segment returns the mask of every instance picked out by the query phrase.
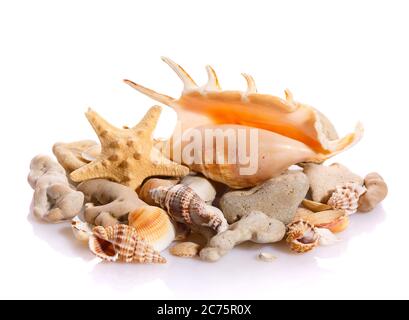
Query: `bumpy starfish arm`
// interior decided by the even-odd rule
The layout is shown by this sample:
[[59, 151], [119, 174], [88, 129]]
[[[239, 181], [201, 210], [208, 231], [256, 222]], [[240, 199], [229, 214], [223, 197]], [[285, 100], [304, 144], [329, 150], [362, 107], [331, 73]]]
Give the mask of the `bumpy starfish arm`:
[[107, 141], [111, 141], [115, 139], [115, 137], [119, 131], [119, 129], [112, 125], [107, 121], [103, 118], [96, 112], [90, 108], [89, 108], [87, 112], [85, 114], [89, 122], [92, 126], [98, 136], [99, 140], [103, 146]]
[[148, 111], [141, 121], [132, 129], [136, 131], [143, 133], [143, 135], [150, 138], [152, 135], [157, 125], [162, 109], [160, 106], [152, 106]]
[[117, 181], [118, 179], [112, 175], [109, 171], [105, 169], [102, 162], [98, 161], [95, 161], [82, 167], [76, 170], [70, 174], [70, 178], [75, 182], [79, 182], [92, 179], [102, 178], [106, 178], [112, 180]]
[[175, 162], [171, 161], [163, 156], [161, 156], [156, 162], [156, 166], [154, 167], [155, 173], [151, 175], [155, 175], [172, 176], [179, 177], [185, 176], [190, 173], [189, 172], [189, 168], [186, 167]]

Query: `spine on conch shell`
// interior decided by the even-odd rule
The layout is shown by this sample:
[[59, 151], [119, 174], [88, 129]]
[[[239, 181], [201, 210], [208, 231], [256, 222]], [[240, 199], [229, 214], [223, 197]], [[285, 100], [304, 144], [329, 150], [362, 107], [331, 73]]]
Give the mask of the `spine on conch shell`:
[[178, 222], [184, 223], [188, 225], [196, 225], [208, 227], [214, 230], [218, 233], [225, 231], [227, 228], [227, 222], [222, 213], [218, 213], [215, 208], [207, 206], [205, 203], [190, 187], [180, 184], [174, 186], [166, 187], [161, 186], [150, 191], [152, 199], [160, 206], [167, 211], [172, 218]]

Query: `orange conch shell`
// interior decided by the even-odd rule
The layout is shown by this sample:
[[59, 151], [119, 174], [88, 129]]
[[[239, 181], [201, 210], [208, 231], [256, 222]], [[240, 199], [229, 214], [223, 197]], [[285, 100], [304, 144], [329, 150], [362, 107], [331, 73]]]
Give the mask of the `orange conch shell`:
[[128, 80], [124, 81], [142, 93], [173, 108], [177, 113], [182, 125], [182, 130], [210, 124], [220, 125], [225, 124], [234, 124], [262, 129], [273, 132], [303, 143], [317, 153], [325, 155], [324, 160], [344, 150], [360, 140], [363, 134], [362, 125], [358, 123], [354, 132], [339, 139], [332, 125], [327, 118], [315, 109], [307, 105], [295, 101], [290, 91], [285, 91], [285, 99], [270, 95], [257, 93], [254, 80], [251, 76], [243, 74], [247, 82], [248, 88], [246, 92], [234, 91], [222, 91], [215, 72], [210, 66], [206, 67], [209, 79], [206, 85], [199, 87], [180, 65], [167, 58], [162, 58], [177, 74], [184, 83], [184, 89], [180, 98], [176, 99], [155, 92]]

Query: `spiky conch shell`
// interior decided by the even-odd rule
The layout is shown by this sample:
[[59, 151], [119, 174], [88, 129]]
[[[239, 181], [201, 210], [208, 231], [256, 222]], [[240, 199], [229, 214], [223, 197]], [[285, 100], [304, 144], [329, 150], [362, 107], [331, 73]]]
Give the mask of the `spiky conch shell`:
[[335, 209], [344, 210], [349, 215], [350, 215], [356, 212], [359, 204], [359, 200], [360, 196], [366, 192], [366, 188], [358, 183], [348, 183], [342, 186], [337, 186], [335, 191], [332, 194], [327, 203], [330, 206]]
[[228, 224], [221, 211], [214, 207], [208, 206], [190, 187], [180, 184], [169, 187], [159, 187], [150, 191], [152, 197], [157, 204], [167, 211], [174, 220], [189, 225], [194, 225], [208, 227], [219, 233], [227, 230]]
[[290, 245], [291, 250], [300, 253], [305, 253], [312, 250], [319, 245], [319, 239], [320, 237], [316, 230], [314, 226], [308, 222], [303, 220], [299, 220], [291, 223], [287, 226], [287, 236], [286, 240]]
[[98, 226], [94, 228], [92, 234], [89, 239], [89, 248], [96, 256], [106, 261], [114, 262], [118, 261], [130, 263], [130, 262], [145, 263], [166, 263], [166, 259], [161, 256], [146, 240], [139, 236], [135, 228], [122, 224], [118, 224], [118, 225], [106, 227]]
[[175, 229], [167, 213], [161, 208], [153, 206], [142, 206], [129, 214], [128, 219], [130, 226], [136, 229], [138, 235], [145, 239], [153, 248], [159, 252], [164, 250], [172, 243], [175, 238]]
[[[209, 79], [206, 85], [199, 87], [183, 68], [168, 58], [162, 58], [176, 73], [184, 83], [184, 89], [180, 98], [176, 99], [153, 91], [129, 80], [125, 80], [126, 83], [140, 92], [154, 99], [171, 107], [176, 111], [184, 133], [193, 128], [203, 127], [213, 125], [217, 126], [224, 125], [236, 125], [246, 128], [255, 128], [273, 133], [277, 136], [272, 137], [270, 145], [275, 144], [280, 145], [289, 144], [288, 149], [295, 159], [292, 141], [296, 141], [304, 148], [310, 149], [310, 153], [298, 162], [321, 162], [347, 149], [360, 140], [363, 134], [363, 126], [358, 123], [354, 132], [339, 139], [337, 134], [332, 124], [322, 113], [307, 105], [295, 101], [291, 92], [286, 90], [284, 99], [270, 95], [258, 93], [253, 78], [249, 75], [243, 74], [248, 86], [247, 91], [243, 92], [237, 91], [222, 91], [216, 73], [210, 66], [206, 67]], [[229, 185], [230, 179], [226, 183], [222, 172], [227, 170], [230, 175], [234, 175], [233, 168], [226, 168], [222, 164], [218, 172], [214, 173], [212, 179], [225, 183], [234, 188], [241, 188], [255, 186], [249, 180], [237, 185]], [[216, 167], [209, 169], [205, 167], [198, 167], [205, 176], [210, 177], [209, 171], [217, 171]], [[257, 180], [256, 184], [263, 181], [254, 174], [247, 176], [248, 179]], [[280, 174], [277, 169], [267, 179]], [[264, 142], [269, 144], [269, 139]]]

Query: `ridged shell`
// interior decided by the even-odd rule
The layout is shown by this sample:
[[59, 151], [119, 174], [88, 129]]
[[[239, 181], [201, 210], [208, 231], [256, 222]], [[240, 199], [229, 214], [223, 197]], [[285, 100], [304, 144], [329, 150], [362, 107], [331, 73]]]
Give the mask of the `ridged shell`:
[[350, 215], [356, 212], [358, 207], [359, 197], [366, 192], [366, 188], [356, 183], [348, 183], [342, 186], [337, 186], [335, 191], [332, 194], [327, 203], [330, 206], [335, 209], [345, 210], [348, 215]]
[[314, 226], [308, 222], [301, 220], [293, 222], [287, 226], [288, 229], [286, 241], [290, 244], [290, 249], [298, 253], [305, 253], [312, 250], [319, 245], [319, 235], [316, 231]]
[[205, 202], [189, 187], [184, 185], [179, 184], [171, 187], [161, 187], [151, 190], [151, 195], [155, 202], [168, 212], [174, 220], [185, 223], [189, 225], [196, 225], [209, 227], [219, 233], [227, 230], [228, 224], [222, 213], [216, 210], [216, 208], [208, 208]]
[[106, 227], [98, 226], [93, 229], [93, 234], [89, 240], [89, 248], [96, 256], [104, 260], [113, 262], [120, 261], [130, 263], [130, 262], [145, 263], [166, 263], [166, 259], [161, 256], [147, 241], [138, 235], [136, 229], [126, 225], [118, 224], [118, 225]]
[[185, 258], [197, 256], [200, 250], [200, 245], [192, 242], [181, 242], [183, 243], [179, 243], [174, 246], [169, 250], [172, 255], [180, 257], [187, 257]]
[[294, 221], [301, 220], [307, 221], [313, 225], [317, 228], [325, 228], [330, 230], [331, 232], [336, 233], [344, 231], [348, 227], [349, 223], [349, 217], [344, 210], [328, 210], [317, 212], [313, 212], [309, 210], [302, 208], [298, 208], [295, 216]]
[[175, 229], [167, 213], [162, 208], [151, 206], [143, 206], [130, 213], [128, 217], [129, 226], [134, 227], [139, 235], [152, 245], [153, 248], [159, 252], [167, 248], [175, 238]]

